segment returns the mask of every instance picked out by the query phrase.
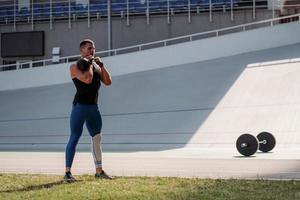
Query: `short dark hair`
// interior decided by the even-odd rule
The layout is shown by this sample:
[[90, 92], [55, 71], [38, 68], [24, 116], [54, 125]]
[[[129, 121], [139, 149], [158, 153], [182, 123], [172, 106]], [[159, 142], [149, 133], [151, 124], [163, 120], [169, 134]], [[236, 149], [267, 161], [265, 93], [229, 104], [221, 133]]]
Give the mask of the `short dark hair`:
[[80, 44], [80, 48], [81, 48], [87, 44], [88, 43], [92, 44], [93, 46], [94, 42], [90, 39], [85, 39], [81, 41]]

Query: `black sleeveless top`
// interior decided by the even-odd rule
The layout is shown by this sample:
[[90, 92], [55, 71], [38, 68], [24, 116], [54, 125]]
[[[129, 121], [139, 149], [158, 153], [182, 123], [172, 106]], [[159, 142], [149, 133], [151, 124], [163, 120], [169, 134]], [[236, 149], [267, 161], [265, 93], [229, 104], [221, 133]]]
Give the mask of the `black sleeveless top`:
[[96, 72], [94, 66], [93, 68], [93, 78], [91, 83], [89, 84], [87, 84], [75, 78], [72, 79], [74, 83], [77, 90], [73, 101], [73, 105], [76, 105], [76, 103], [83, 104], [97, 104], [98, 100], [98, 92], [101, 84], [100, 79], [100, 75]]

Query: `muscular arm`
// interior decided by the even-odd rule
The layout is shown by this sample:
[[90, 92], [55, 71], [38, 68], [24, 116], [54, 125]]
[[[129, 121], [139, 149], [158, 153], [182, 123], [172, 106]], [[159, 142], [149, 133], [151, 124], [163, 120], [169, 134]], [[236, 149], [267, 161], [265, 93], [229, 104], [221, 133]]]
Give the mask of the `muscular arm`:
[[111, 85], [112, 83], [111, 75], [110, 74], [107, 70], [104, 65], [101, 67], [101, 72], [100, 77], [101, 75], [101, 81], [106, 85]]
[[88, 71], [83, 72], [78, 69], [76, 64], [72, 64], [70, 67], [70, 74], [72, 79], [75, 78], [76, 78], [81, 81], [87, 84], [89, 84], [92, 82], [93, 76], [93, 72], [91, 67]]
[[[95, 59], [96, 64], [99, 66], [100, 66], [97, 70], [98, 73], [100, 74], [101, 80], [105, 85], [111, 85], [112, 83], [112, 79], [110, 74], [106, 68], [103, 64], [101, 60], [98, 56], [99, 60], [97, 59]], [[102, 65], [100, 64], [102, 63]]]

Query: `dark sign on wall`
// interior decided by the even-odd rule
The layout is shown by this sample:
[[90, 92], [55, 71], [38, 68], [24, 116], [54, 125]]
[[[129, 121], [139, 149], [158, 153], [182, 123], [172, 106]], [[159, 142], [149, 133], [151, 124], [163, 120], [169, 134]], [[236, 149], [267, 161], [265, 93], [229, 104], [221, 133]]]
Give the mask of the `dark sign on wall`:
[[1, 33], [1, 57], [5, 58], [6, 57], [17, 57], [38, 56], [44, 56], [44, 31], [32, 31], [30, 32], [17, 32], [5, 33]]

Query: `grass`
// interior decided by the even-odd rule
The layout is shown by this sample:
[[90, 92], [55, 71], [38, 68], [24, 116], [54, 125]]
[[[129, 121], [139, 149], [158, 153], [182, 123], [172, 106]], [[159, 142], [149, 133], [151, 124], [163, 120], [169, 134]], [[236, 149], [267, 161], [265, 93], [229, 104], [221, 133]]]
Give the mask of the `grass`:
[[79, 199], [108, 200], [133, 200], [137, 199], [156, 200], [165, 199], [176, 200], [185, 199], [194, 200], [202, 200], [211, 199], [215, 200], [222, 199], [255, 199], [274, 200], [278, 199], [291, 200], [300, 199], [300, 181], [266, 181], [260, 180], [256, 181], [242, 180], [222, 180], [200, 179], [168, 178], [152, 177], [118, 177], [113, 180], [97, 180], [91, 175], [76, 176], [78, 181], [74, 183], [63, 183], [60, 176], [32, 175], [0, 174], [0, 199], [6, 200], [17, 199], [23, 200], [28, 199], [41, 199], [45, 200], [49, 199], [60, 200], [69, 199], [74, 200]]

